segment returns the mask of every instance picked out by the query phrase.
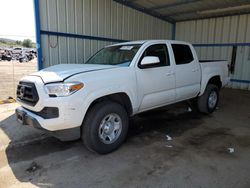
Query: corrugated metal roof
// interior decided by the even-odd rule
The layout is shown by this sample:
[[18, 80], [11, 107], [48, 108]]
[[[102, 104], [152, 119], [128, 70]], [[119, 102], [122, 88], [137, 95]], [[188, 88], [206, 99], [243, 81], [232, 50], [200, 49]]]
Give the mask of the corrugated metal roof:
[[137, 8], [148, 13], [151, 13], [166, 20], [175, 21], [179, 21], [199, 19], [216, 17], [234, 15], [250, 13], [250, 0], [212, 0], [214, 1], [208, 0], [115, 0], [121, 3], [132, 7]]

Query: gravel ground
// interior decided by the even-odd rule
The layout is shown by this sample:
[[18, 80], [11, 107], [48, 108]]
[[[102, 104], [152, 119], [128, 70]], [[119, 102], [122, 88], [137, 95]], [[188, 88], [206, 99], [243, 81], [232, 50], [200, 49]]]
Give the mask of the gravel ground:
[[3, 100], [9, 98], [7, 97], [11, 97], [15, 98], [16, 93], [16, 89], [17, 85], [21, 78], [36, 71], [37, 69], [37, 61], [38, 60], [34, 59], [32, 61], [21, 63], [17, 61], [0, 61], [0, 101], [1, 99]]
[[67, 142], [62, 142], [32, 128], [18, 125], [13, 114], [16, 104], [0, 105], [0, 187], [102, 187], [165, 187], [194, 187], [245, 188], [250, 187], [250, 180], [249, 176], [250, 166], [249, 160], [250, 156], [250, 92], [237, 90], [224, 89], [221, 94], [221, 100], [218, 109], [212, 115], [206, 116], [192, 112], [188, 112], [186, 106], [180, 106], [174, 110], [161, 109], [145, 113], [132, 119], [128, 137], [126, 141], [120, 149], [108, 155], [98, 155], [90, 152], [83, 147], [81, 141]]

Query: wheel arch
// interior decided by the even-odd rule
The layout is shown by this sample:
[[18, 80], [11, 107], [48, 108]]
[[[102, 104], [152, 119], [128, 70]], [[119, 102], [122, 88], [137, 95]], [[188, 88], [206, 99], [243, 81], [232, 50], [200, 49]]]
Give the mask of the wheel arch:
[[208, 77], [210, 78], [205, 81], [207, 82], [203, 82], [201, 87], [201, 91], [199, 95], [200, 96], [203, 94], [208, 84], [212, 84], [216, 85], [219, 89], [219, 91], [222, 87], [222, 83], [220, 75], [215, 75], [210, 77]]
[[[123, 92], [116, 92], [118, 93], [105, 94], [107, 95], [96, 97], [96, 98], [92, 100], [88, 106], [82, 121], [82, 125], [80, 126], [83, 126], [85, 120], [88, 113], [95, 104], [105, 101], [109, 101], [116, 102], [123, 106], [128, 114], [128, 116], [131, 116], [133, 113], [132, 103], [130, 98], [127, 93]], [[82, 132], [82, 129], [81, 130]]]
[[91, 96], [91, 100], [88, 101], [90, 101], [86, 107], [86, 108], [82, 122], [82, 124], [87, 114], [94, 105], [100, 102], [107, 101], [117, 102], [118, 103], [123, 106], [128, 114], [128, 116], [130, 116], [134, 113], [133, 112], [132, 102], [128, 94], [124, 92], [115, 92], [117, 93], [102, 94], [101, 96], [101, 94], [94, 97], [92, 98]]
[[91, 108], [91, 107], [97, 103], [104, 101], [109, 101], [116, 102], [123, 106], [127, 112], [129, 116], [133, 114], [132, 104], [130, 99], [128, 95], [124, 92], [117, 92], [119, 93], [114, 93], [110, 94], [97, 98], [91, 102], [88, 108], [87, 113]]
[[208, 82], [207, 85], [209, 84], [213, 84], [217, 86], [219, 90], [220, 88], [221, 90], [222, 84], [221, 79], [219, 75], [217, 75], [212, 77], [211, 77]]

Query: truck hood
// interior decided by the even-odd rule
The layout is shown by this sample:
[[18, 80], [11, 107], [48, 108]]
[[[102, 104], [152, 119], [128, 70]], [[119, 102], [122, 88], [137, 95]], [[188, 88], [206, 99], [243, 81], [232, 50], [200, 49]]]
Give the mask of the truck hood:
[[107, 69], [109, 69], [117, 67], [118, 66], [106, 65], [102, 65], [84, 64], [59, 64], [61, 65], [57, 65], [49, 67], [35, 73], [31, 74], [32, 76], [36, 76], [40, 77], [43, 81], [44, 83], [57, 82], [63, 81], [69, 77], [70, 77], [77, 74], [89, 72], [102, 70]]

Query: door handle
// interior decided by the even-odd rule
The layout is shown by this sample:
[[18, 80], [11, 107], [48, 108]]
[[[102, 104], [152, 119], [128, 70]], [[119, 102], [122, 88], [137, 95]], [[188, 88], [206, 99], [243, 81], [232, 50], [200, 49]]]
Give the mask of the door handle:
[[197, 68], [194, 69], [192, 69], [192, 72], [196, 72], [200, 70]]
[[171, 72], [167, 72], [166, 75], [166, 76], [170, 76], [175, 74], [174, 71], [169, 71]]

